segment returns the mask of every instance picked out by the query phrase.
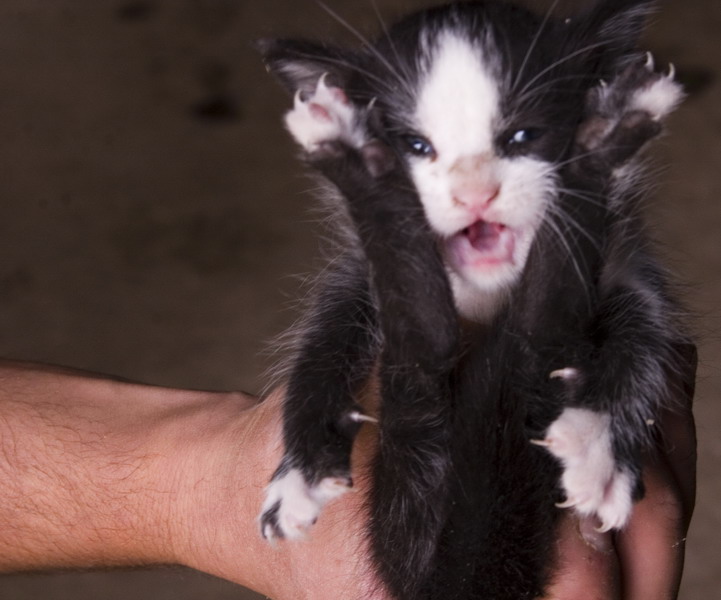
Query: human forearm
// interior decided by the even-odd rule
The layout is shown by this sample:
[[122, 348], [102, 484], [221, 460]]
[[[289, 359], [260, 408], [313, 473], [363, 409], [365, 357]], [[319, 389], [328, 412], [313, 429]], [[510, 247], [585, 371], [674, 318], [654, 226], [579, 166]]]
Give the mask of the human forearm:
[[4, 363], [0, 367], [0, 476], [0, 568], [4, 570], [168, 562], [174, 559], [173, 500], [177, 492], [180, 463], [179, 446], [192, 438], [198, 417], [214, 396], [204, 393], [171, 391], [88, 376], [52, 368]]

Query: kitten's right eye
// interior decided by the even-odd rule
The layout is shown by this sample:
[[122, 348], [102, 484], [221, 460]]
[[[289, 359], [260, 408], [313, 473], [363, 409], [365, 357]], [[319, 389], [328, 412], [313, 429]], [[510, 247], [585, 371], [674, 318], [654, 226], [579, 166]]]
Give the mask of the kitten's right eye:
[[410, 154], [419, 157], [434, 159], [436, 158], [436, 152], [431, 143], [423, 137], [414, 135], [405, 136], [404, 141]]

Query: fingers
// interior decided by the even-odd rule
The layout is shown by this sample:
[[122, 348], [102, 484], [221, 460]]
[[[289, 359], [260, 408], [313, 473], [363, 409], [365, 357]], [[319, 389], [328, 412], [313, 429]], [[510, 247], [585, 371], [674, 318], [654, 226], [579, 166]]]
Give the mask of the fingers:
[[662, 417], [663, 441], [661, 451], [664, 455], [664, 462], [670, 478], [677, 489], [678, 498], [682, 507], [683, 532], [687, 531], [694, 508], [696, 491], [696, 436], [694, 419], [690, 409], [680, 412], [668, 413]]
[[623, 569], [621, 585], [624, 600], [674, 600], [677, 596], [683, 567], [686, 518], [681, 494], [665, 461], [659, 458], [655, 463], [646, 467], [644, 471], [645, 497], [635, 506], [632, 520], [626, 529], [617, 536], [616, 547]]
[[688, 529], [694, 506], [696, 489], [696, 448], [697, 444], [694, 417], [691, 409], [694, 393], [697, 362], [697, 352], [694, 345], [686, 344], [677, 348], [681, 366], [680, 370], [670, 376], [670, 384], [676, 392], [676, 402], [674, 407], [661, 417], [662, 437], [662, 445], [661, 450], [665, 456], [667, 466], [673, 480], [677, 485], [683, 510], [684, 532]]
[[619, 589], [619, 566], [610, 534], [602, 534], [595, 531], [598, 524], [589, 519], [579, 520], [574, 514], [569, 512], [562, 517], [557, 544], [557, 564], [552, 581], [545, 596], [546, 600], [577, 600], [581, 597], [585, 600], [620, 600]]
[[696, 367], [696, 349], [691, 345], [678, 348], [681, 370], [670, 375], [670, 384], [677, 393], [675, 405], [660, 418], [661, 440], [655, 454], [647, 458], [644, 470], [645, 497], [635, 505], [632, 521], [616, 538], [617, 551], [622, 566], [621, 587], [624, 600], [674, 600], [677, 596], [684, 563], [685, 535], [689, 525], [695, 498], [696, 456], [696, 440], [694, 419], [691, 411]]

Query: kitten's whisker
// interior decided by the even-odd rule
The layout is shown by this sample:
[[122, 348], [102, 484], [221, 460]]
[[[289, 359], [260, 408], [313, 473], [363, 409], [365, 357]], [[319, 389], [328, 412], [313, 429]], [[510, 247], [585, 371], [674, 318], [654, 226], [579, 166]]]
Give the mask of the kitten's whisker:
[[[582, 81], [587, 79], [587, 75], [565, 75], [553, 78], [527, 90], [525, 92], [514, 97], [516, 103], [520, 105], [527, 101], [528, 98], [534, 98], [543, 94], [547, 89], [552, 88], [560, 82], [575, 81]], [[555, 88], [554, 91], [563, 91], [572, 92], [577, 91], [573, 88]]]
[[517, 72], [515, 79], [511, 87], [511, 93], [515, 92], [517, 86], [524, 72], [530, 58], [535, 48], [539, 41], [541, 36], [558, 4], [559, 0], [554, 0], [545, 15], [526, 52], [520, 67]]
[[[572, 264], [579, 281], [584, 289], [587, 302], [591, 303], [590, 295], [586, 285], [584, 285], [587, 279], [584, 275], [580, 264], [563, 231], [559, 228], [559, 224], [555, 222], [553, 218], [545, 219], [544, 227], [548, 227], [556, 235], [551, 239], [555, 239], [561, 244], [558, 246], [565, 250]], [[588, 266], [584, 262], [584, 267]]]
[[380, 87], [385, 89], [388, 93], [392, 93], [396, 91], [390, 82], [367, 70], [362, 68], [357, 64], [347, 61], [326, 56], [320, 57], [307, 53], [300, 53], [296, 56], [300, 58], [305, 58], [310, 60], [314, 60], [333, 66], [338, 66], [356, 71], [358, 73], [363, 75], [369, 79], [375, 81]]
[[334, 19], [358, 39], [371, 54], [375, 58], [394, 76], [399, 83], [407, 83], [400, 75], [400, 74], [394, 67], [374, 46], [358, 29], [354, 27], [346, 20], [321, 0], [315, 1]]
[[570, 188], [559, 187], [558, 191], [574, 198], [581, 200], [590, 205], [604, 208], [613, 214], [617, 215], [621, 214], [618, 211], [609, 205], [609, 199], [606, 195], [589, 192], [585, 190], [581, 190]]
[[552, 63], [538, 73], [521, 89], [520, 94], [523, 95], [528, 89], [532, 85], [547, 73], [552, 70], [574, 58], [584, 53], [607, 45], [606, 41], [603, 41], [589, 44], [579, 49]]
[[371, 0], [371, 5], [373, 6], [377, 19], [380, 24], [383, 34], [390, 46], [394, 56], [398, 68], [402, 70], [403, 77], [398, 80], [405, 86], [406, 91], [410, 93], [411, 87], [409, 83], [412, 79], [410, 73], [405, 66], [403, 61], [401, 59], [396, 46], [385, 21], [382, 16], [378, 7], [376, 0]]
[[557, 206], [554, 206], [551, 210], [552, 214], [567, 226], [566, 229], [568, 231], [575, 230], [589, 241], [597, 250], [600, 249], [600, 243], [590, 234], [586, 230], [576, 219], [571, 216], [568, 212]]

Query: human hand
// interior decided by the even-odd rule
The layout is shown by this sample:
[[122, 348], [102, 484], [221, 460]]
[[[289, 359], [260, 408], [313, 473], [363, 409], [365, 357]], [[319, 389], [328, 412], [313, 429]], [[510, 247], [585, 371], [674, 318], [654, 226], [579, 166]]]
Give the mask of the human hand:
[[[365, 504], [369, 483], [364, 474], [370, 472], [369, 463], [374, 453], [375, 438], [373, 429], [366, 428], [357, 437], [352, 457], [353, 493], [345, 494], [325, 507], [321, 517], [304, 540], [269, 543], [262, 539], [257, 519], [265, 488], [282, 453], [281, 421], [282, 391], [275, 391], [269, 397], [238, 414], [234, 426], [228, 428], [204, 454], [210, 458], [215, 476], [199, 484], [208, 488], [206, 493], [199, 494], [197, 482], [186, 492], [194, 506], [188, 528], [176, 538], [187, 540], [180, 545], [176, 561], [206, 572], [234, 581], [277, 600], [389, 600], [372, 570], [364, 525], [367, 519]], [[192, 467], [194, 474], [186, 479], [189, 483], [195, 481], [206, 467], [196, 463]], [[199, 496], [205, 499], [203, 507], [196, 503]], [[245, 396], [245, 402], [253, 403], [254, 399]]]

